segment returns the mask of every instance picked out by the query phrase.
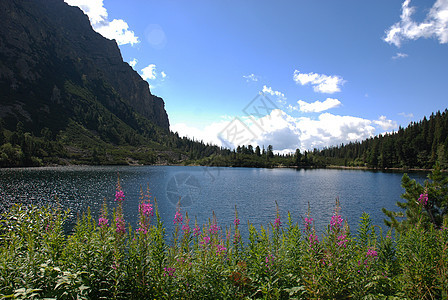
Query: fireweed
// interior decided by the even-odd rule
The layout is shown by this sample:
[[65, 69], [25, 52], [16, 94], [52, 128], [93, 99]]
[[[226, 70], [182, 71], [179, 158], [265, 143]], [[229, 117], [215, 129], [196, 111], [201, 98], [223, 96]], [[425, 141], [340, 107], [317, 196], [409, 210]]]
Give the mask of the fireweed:
[[[173, 217], [176, 229], [174, 239], [168, 239], [157, 208], [157, 201], [150, 196], [149, 190], [142, 194], [138, 206], [139, 218], [137, 231], [127, 230], [122, 208], [126, 196], [118, 182], [115, 195], [116, 207], [112, 216], [108, 215], [107, 208], [104, 204], [97, 221], [88, 212], [79, 219], [72, 233], [64, 234], [63, 226], [66, 213], [54, 208], [13, 206], [0, 220], [0, 297], [15, 298], [146, 299], [211, 299], [262, 298], [266, 299], [403, 298], [445, 299], [448, 295], [448, 223], [446, 219], [440, 230], [420, 224], [400, 234], [389, 231], [385, 235], [372, 224], [368, 214], [363, 213], [356, 233], [352, 233], [341, 214], [338, 200], [333, 216], [329, 219], [326, 232], [318, 234], [314, 227], [314, 221], [309, 210], [300, 227], [288, 212], [288, 219], [282, 225], [278, 208], [271, 223], [258, 229], [248, 222], [249, 237], [245, 240], [241, 239], [241, 223], [236, 209], [233, 223], [223, 229], [214, 214], [209, 222], [200, 227], [196, 220], [190, 228], [190, 218], [177, 207]], [[416, 201], [424, 205], [425, 196]]]

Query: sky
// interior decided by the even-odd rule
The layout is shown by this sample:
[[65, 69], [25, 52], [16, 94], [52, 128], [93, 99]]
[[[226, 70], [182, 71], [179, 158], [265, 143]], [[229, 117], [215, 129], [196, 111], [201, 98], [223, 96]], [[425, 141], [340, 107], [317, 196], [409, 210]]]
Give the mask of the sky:
[[88, 15], [93, 29], [107, 38], [116, 40], [124, 60], [149, 83], [151, 93], [164, 99], [172, 131], [204, 142], [232, 148], [238, 145], [272, 146], [277, 153], [289, 153], [298, 148], [303, 151], [337, 145], [395, 131], [439, 110], [444, 111], [448, 106], [448, 0], [384, 0], [370, 1], [348, 0], [290, 0], [278, 1], [256, 0], [163, 0], [65, 0], [68, 4], [79, 7]]

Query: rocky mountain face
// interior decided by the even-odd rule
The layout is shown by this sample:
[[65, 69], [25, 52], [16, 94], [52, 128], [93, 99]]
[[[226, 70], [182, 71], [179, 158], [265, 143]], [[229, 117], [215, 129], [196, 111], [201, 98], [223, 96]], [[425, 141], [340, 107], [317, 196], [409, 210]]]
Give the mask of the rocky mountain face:
[[0, 116], [7, 127], [13, 127], [18, 121], [22, 121], [26, 127], [36, 132], [48, 127], [54, 134], [68, 126], [69, 120], [77, 123], [94, 132], [101, 126], [105, 127], [120, 124], [142, 134], [142, 124], [149, 128], [153, 124], [168, 131], [169, 121], [162, 99], [151, 94], [148, 83], [123, 60], [116, 42], [103, 37], [92, 29], [88, 18], [79, 8], [69, 6], [61, 0], [1, 0], [0, 5]]

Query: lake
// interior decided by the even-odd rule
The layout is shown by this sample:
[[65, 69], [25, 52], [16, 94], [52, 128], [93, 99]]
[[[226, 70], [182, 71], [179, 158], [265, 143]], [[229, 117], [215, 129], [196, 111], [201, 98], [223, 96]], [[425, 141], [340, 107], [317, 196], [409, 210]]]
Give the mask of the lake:
[[[206, 223], [214, 211], [217, 217], [218, 224], [224, 228], [233, 224], [236, 205], [242, 226], [249, 221], [258, 227], [273, 222], [276, 216], [276, 202], [280, 213], [282, 223], [286, 224], [288, 211], [301, 226], [309, 208], [318, 231], [322, 232], [328, 224], [333, 213], [336, 198], [340, 198], [341, 214], [354, 231], [363, 211], [369, 213], [375, 225], [383, 226], [384, 216], [380, 208], [398, 210], [395, 204], [405, 190], [400, 186], [402, 173], [377, 172], [358, 170], [318, 169], [293, 169], [225, 168], [190, 166], [72, 166], [36, 168], [0, 169], [0, 203], [3, 208], [13, 203], [53, 204], [57, 202], [71, 211], [68, 223], [72, 225], [80, 215], [90, 207], [93, 215], [97, 218], [100, 208], [104, 201], [108, 204], [110, 213], [115, 205], [114, 198], [118, 175], [125, 195], [124, 208], [125, 219], [136, 229], [138, 214], [138, 206], [141, 186], [145, 191], [148, 184], [151, 193], [157, 200], [161, 216], [169, 234], [173, 229], [173, 219], [179, 200], [182, 213], [187, 212], [192, 220], [196, 217], [200, 225]], [[426, 179], [427, 173], [409, 173], [410, 176], [421, 183]]]

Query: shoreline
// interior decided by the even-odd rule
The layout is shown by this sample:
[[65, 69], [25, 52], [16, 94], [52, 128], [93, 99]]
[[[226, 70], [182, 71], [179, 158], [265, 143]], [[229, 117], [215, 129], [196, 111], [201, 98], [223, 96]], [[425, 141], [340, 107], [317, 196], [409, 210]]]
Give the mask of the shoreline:
[[[403, 173], [410, 172], [431, 172], [435, 169], [415, 168], [385, 168], [385, 169], [365, 167], [345, 166], [331, 165], [322, 167], [308, 166], [304, 166], [300, 167], [296, 166], [283, 166], [279, 166], [267, 167], [257, 167], [253, 166], [249, 167], [240, 167], [242, 168], [246, 168], [285, 169], [324, 169], [347, 170], [372, 171], [387, 172], [399, 172]], [[200, 167], [223, 168], [236, 168], [232, 166], [213, 166], [194, 164], [178, 164], [158, 163], [155, 164], [107, 164], [101, 165], [79, 164], [67, 164], [61, 165], [57, 164], [53, 164], [41, 166], [27, 166], [5, 167], [1, 167], [0, 170], [4, 170], [25, 169], [54, 168], [75, 167], [99, 167], [128, 166], [132, 167], [139, 166], [141, 167], [146, 166], [193, 166]], [[448, 172], [448, 170], [442, 170], [442, 172]]]
[[[337, 169], [356, 170], [377, 171], [387, 172], [388, 171], [396, 171], [405, 172], [409, 171], [414, 172], [431, 172], [435, 169], [431, 168], [432, 169], [419, 168], [384, 168], [386, 169], [376, 168], [362, 167], [344, 166], [330, 165], [324, 168], [331, 169]], [[442, 172], [447, 172], [448, 170], [442, 170]]]

